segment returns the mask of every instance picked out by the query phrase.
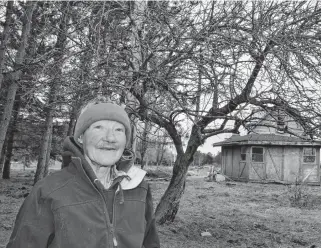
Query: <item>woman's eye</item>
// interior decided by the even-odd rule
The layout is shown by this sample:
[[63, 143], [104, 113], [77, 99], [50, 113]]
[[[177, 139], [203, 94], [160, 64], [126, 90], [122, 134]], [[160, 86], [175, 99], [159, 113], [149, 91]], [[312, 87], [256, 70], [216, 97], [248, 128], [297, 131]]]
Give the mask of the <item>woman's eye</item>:
[[101, 129], [102, 126], [100, 125], [96, 125], [98, 126], [94, 126], [94, 129]]
[[119, 132], [124, 132], [124, 129], [120, 128], [116, 128], [116, 131]]

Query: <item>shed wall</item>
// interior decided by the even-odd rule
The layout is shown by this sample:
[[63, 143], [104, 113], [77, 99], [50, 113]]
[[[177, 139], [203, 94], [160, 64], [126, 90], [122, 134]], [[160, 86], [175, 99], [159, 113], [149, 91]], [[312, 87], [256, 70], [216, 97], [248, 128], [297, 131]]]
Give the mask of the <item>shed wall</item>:
[[284, 162], [284, 181], [291, 182], [295, 182], [297, 177], [299, 177], [300, 173], [301, 151], [302, 148], [294, 147], [285, 147]]
[[239, 178], [240, 168], [240, 159], [241, 161], [240, 147], [236, 146], [238, 147], [232, 147], [232, 165], [233, 169], [232, 176], [234, 178]]
[[[248, 179], [248, 169], [247, 162], [245, 161], [241, 161], [241, 151], [240, 146], [235, 146], [237, 147], [222, 147], [222, 155], [223, 153], [222, 160], [222, 171], [226, 176], [234, 178]], [[246, 156], [249, 157], [248, 153]]]
[[265, 180], [266, 178], [266, 176], [265, 163], [254, 162], [250, 162], [249, 171], [249, 179], [256, 180]]
[[284, 148], [282, 147], [265, 147], [266, 171], [266, 175], [268, 180], [277, 180], [282, 181], [283, 179], [284, 156]]
[[320, 153], [320, 149], [316, 148], [316, 163], [312, 164], [307, 163], [303, 163], [303, 147], [279, 146], [264, 146], [264, 163], [258, 163], [252, 162], [251, 156], [251, 146], [247, 147], [246, 154], [246, 161], [241, 161], [241, 146], [236, 146], [234, 147], [222, 147], [222, 171], [226, 176], [234, 178], [256, 180], [274, 180], [294, 183], [298, 179], [304, 180], [307, 182], [321, 182]]
[[[320, 172], [320, 149], [316, 149], [316, 159], [315, 163], [306, 163], [302, 162], [301, 171], [301, 179], [305, 181], [306, 182], [319, 182], [321, 181]], [[303, 161], [303, 153], [302, 156], [301, 161]]]

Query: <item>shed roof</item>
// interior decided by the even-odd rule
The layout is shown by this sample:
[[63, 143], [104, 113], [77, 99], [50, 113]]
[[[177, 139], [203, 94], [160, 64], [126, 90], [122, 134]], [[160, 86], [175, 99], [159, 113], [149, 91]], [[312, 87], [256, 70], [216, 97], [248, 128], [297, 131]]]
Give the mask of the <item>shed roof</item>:
[[304, 146], [302, 145], [309, 146], [317, 146], [321, 147], [321, 141], [311, 140], [302, 139], [298, 137], [295, 137], [272, 134], [250, 134], [244, 136], [234, 135], [221, 142], [214, 143], [213, 146], [222, 146], [245, 145], [273, 145]]

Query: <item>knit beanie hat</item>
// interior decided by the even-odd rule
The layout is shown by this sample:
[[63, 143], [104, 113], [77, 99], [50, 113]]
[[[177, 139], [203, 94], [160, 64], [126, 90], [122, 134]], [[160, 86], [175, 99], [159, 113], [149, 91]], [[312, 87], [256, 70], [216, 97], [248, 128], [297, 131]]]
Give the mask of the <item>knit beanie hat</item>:
[[126, 138], [127, 146], [131, 139], [131, 126], [129, 117], [125, 110], [120, 106], [116, 104], [112, 103], [97, 103], [99, 104], [94, 104], [90, 106], [81, 113], [77, 120], [75, 127], [74, 134], [74, 138], [77, 143], [79, 143], [78, 139], [86, 130], [90, 125], [97, 121], [104, 120], [111, 120], [116, 121], [124, 125], [125, 129]]

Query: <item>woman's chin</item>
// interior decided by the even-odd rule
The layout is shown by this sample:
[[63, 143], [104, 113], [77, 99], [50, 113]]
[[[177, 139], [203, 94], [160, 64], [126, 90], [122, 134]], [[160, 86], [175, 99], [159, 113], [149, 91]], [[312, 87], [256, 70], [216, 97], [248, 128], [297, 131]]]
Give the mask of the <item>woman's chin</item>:
[[93, 161], [102, 166], [106, 166], [110, 167], [114, 165], [119, 159], [113, 158], [107, 158], [106, 156], [102, 158], [97, 158], [93, 160]]

